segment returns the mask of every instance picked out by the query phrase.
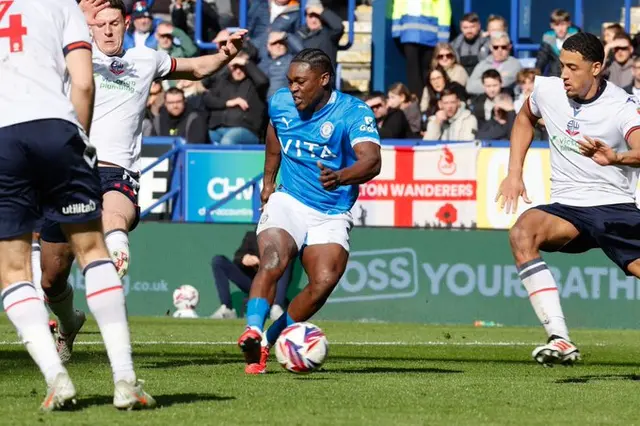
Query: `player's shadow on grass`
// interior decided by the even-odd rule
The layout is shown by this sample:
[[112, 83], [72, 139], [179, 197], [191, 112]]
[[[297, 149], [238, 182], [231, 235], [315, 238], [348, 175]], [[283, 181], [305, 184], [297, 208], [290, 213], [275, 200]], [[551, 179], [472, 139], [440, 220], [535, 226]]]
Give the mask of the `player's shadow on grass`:
[[[235, 364], [244, 364], [244, 361], [241, 356], [221, 356], [213, 354], [215, 355], [203, 357], [189, 357], [169, 360], [147, 361], [139, 362], [143, 368], [158, 369], [173, 368], [177, 367], [194, 366], [218, 365]], [[184, 353], [180, 355], [184, 357]]]
[[[207, 401], [222, 401], [235, 400], [236, 398], [232, 396], [221, 396], [212, 394], [196, 393], [184, 393], [182, 394], [170, 394], [154, 395], [158, 408], [169, 407], [174, 405], [189, 404]], [[94, 406], [112, 405], [113, 401], [113, 396], [101, 395], [96, 395], [92, 396], [79, 398], [75, 408], [77, 410], [82, 410]]]
[[591, 382], [596, 381], [621, 381], [625, 380], [630, 381], [640, 381], [640, 375], [636, 374], [605, 374], [601, 375], [588, 375], [559, 379], [554, 383], [563, 384], [582, 384]]
[[429, 367], [380, 367], [372, 366], [374, 367], [354, 368], [339, 368], [328, 370], [322, 370], [322, 372], [327, 373], [366, 374], [392, 373], [397, 374], [419, 373], [440, 374], [457, 374], [464, 373], [464, 371]]

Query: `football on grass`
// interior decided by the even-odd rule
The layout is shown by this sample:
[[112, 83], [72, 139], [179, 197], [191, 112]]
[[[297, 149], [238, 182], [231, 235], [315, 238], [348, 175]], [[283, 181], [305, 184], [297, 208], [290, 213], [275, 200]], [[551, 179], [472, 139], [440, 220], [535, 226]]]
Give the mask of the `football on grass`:
[[277, 360], [283, 368], [294, 373], [309, 373], [319, 368], [324, 362], [328, 353], [328, 341], [323, 331], [315, 325], [307, 322], [293, 324], [285, 329], [279, 337], [275, 346]]

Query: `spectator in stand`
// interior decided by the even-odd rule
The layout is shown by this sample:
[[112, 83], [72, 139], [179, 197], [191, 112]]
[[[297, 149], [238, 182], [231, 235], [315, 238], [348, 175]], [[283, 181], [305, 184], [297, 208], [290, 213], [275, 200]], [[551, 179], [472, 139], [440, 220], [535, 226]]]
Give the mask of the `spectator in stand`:
[[471, 110], [477, 120], [479, 129], [483, 126], [485, 122], [489, 121], [492, 117], [496, 98], [502, 91], [502, 79], [499, 72], [494, 69], [489, 69], [484, 72], [482, 76], [483, 87], [484, 93], [476, 97], [471, 104]]
[[249, 38], [256, 47], [261, 48], [267, 44], [267, 38], [269, 33], [270, 19], [269, 2], [264, 0], [251, 0], [247, 14], [247, 29], [249, 32]]
[[288, 45], [286, 39], [286, 34], [282, 32], [273, 32], [269, 34], [267, 46], [268, 56], [261, 60], [259, 66], [262, 71], [269, 77], [269, 88], [267, 94], [267, 99], [271, 97], [275, 92], [281, 88], [288, 86], [287, 75], [289, 66], [294, 56], [288, 52]]
[[155, 35], [158, 44], [157, 48], [176, 58], [186, 58], [196, 56], [198, 49], [190, 37], [184, 31], [179, 28], [175, 27], [169, 22], [161, 22], [156, 29]]
[[369, 94], [364, 102], [371, 108], [375, 116], [379, 132], [380, 139], [403, 139], [416, 137], [411, 128], [403, 111], [395, 108], [388, 108], [387, 101], [385, 94], [381, 92], [375, 91]]
[[478, 126], [476, 118], [471, 113], [465, 106], [458, 96], [457, 92], [446, 87], [441, 98], [438, 102], [439, 110], [428, 119], [427, 128], [423, 139], [430, 141], [438, 140], [449, 141], [470, 141], [475, 140]]
[[196, 111], [187, 106], [183, 90], [174, 87], [166, 91], [164, 99], [164, 106], [153, 120], [153, 136], [174, 136], [184, 138], [188, 143], [201, 144], [209, 141], [207, 124], [203, 116]]
[[210, 138], [213, 143], [225, 145], [240, 144], [259, 144], [264, 128], [266, 105], [265, 98], [269, 83], [268, 77], [249, 59], [247, 53], [241, 52], [227, 66], [228, 71], [219, 74], [204, 99], [206, 107], [210, 110], [209, 127]]
[[550, 20], [550, 24], [551, 30], [544, 33], [541, 45], [537, 55], [535, 67], [544, 75], [551, 76], [560, 76], [561, 70], [561, 66], [559, 57], [562, 46], [566, 39], [579, 31], [576, 27], [572, 26], [570, 14], [566, 11], [562, 9], [556, 9], [551, 13]]
[[512, 46], [508, 34], [503, 32], [494, 32], [491, 36], [491, 55], [477, 65], [469, 78], [466, 89], [470, 95], [478, 95], [483, 93], [484, 89], [483, 87], [482, 76], [485, 71], [489, 69], [496, 69], [501, 74], [503, 87], [512, 90], [516, 80], [516, 74], [520, 71], [521, 67], [520, 61], [514, 57], [509, 55]]
[[151, 136], [153, 132], [153, 120], [159, 113], [160, 108], [164, 105], [164, 94], [162, 84], [158, 81], [154, 81], [150, 88], [149, 95], [147, 99], [145, 111], [142, 126], [142, 133], [143, 137]]
[[485, 33], [484, 32], [484, 37], [490, 39], [494, 33], [499, 32], [508, 33], [508, 25], [506, 20], [503, 16], [491, 14], [488, 18], [487, 23], [487, 29]]
[[451, 81], [448, 75], [442, 66], [438, 65], [430, 71], [428, 76], [427, 85], [424, 90], [420, 105], [420, 109], [427, 117], [436, 113], [439, 108], [438, 103], [445, 88], [455, 91], [462, 102], [466, 102], [468, 96], [465, 87], [454, 81]]
[[511, 132], [516, 116], [513, 101], [510, 94], [502, 93], [496, 96], [490, 120], [478, 124], [477, 138], [481, 140], [509, 140]]
[[[468, 13], [461, 18], [460, 25], [461, 34], [456, 37], [452, 42], [452, 46], [465, 70], [467, 75], [471, 74], [474, 68], [480, 61], [485, 59], [490, 54], [489, 39], [485, 37], [481, 34], [481, 26], [479, 16], [475, 13]], [[461, 85], [466, 85], [466, 79], [464, 83], [458, 81]]]
[[[233, 308], [230, 290], [230, 281], [234, 282], [245, 294], [249, 294], [252, 281], [256, 274], [260, 263], [256, 232], [250, 231], [245, 234], [241, 245], [235, 253], [233, 261], [224, 256], [214, 256], [212, 260], [212, 271], [219, 298], [222, 304], [210, 318], [215, 319], [237, 319], [237, 311]], [[270, 320], [276, 320], [283, 314], [286, 307], [286, 294], [291, 278], [293, 267], [293, 261], [287, 268], [277, 284], [274, 303], [270, 311]]]
[[[188, 34], [190, 38], [195, 39], [195, 0], [172, 0], [170, 7], [171, 20], [174, 27], [178, 28]], [[219, 22], [220, 18], [215, 7], [206, 1], [202, 1], [203, 10], [202, 19], [202, 25], [203, 29], [201, 35], [203, 41], [212, 40], [218, 32], [222, 29]]]
[[625, 33], [624, 29], [619, 23], [615, 23], [606, 26], [603, 31], [602, 39], [604, 46], [605, 60], [605, 64], [606, 64], [613, 60], [613, 49], [618, 43], [613, 43], [615, 38], [620, 35]]
[[425, 84], [425, 77], [431, 61], [434, 48], [437, 42], [449, 42], [451, 18], [451, 6], [449, 0], [393, 0], [392, 25], [392, 36], [398, 44], [406, 59], [407, 78], [409, 90], [418, 97], [422, 94]]
[[300, 21], [300, 9], [299, 2], [295, 0], [270, 0], [270, 28], [268, 32], [284, 32], [288, 34], [294, 34], [299, 27]]
[[536, 68], [527, 68], [522, 70], [517, 74], [518, 95], [514, 102], [514, 108], [516, 113], [518, 113], [526, 100], [531, 94], [533, 92], [535, 77], [540, 75], [540, 71]]
[[387, 104], [388, 108], [399, 109], [403, 111], [413, 133], [417, 135], [421, 132], [421, 113], [417, 102], [417, 98], [410, 92], [407, 86], [399, 82], [394, 84], [389, 88], [388, 93]]
[[433, 69], [439, 65], [446, 71], [451, 81], [458, 83], [464, 87], [466, 84], [468, 79], [468, 75], [464, 67], [458, 63], [454, 49], [449, 43], [438, 43], [434, 50], [434, 54], [431, 65], [431, 69]]
[[129, 49], [136, 46], [146, 46], [153, 49], [157, 49], [157, 40], [155, 36], [156, 27], [163, 21], [158, 18], [154, 18], [149, 10], [145, 1], [139, 1], [134, 4], [133, 11], [131, 15], [131, 24], [125, 33], [124, 44], [123, 42], [124, 49]]
[[634, 61], [632, 60], [633, 48], [631, 43], [631, 39], [625, 32], [616, 36], [610, 44], [613, 55], [613, 60], [607, 62], [605, 72], [605, 78], [616, 85], [623, 88], [633, 83], [634, 79], [633, 72]]
[[203, 117], [208, 117], [207, 115], [208, 111], [204, 102], [204, 98], [206, 91], [206, 89], [201, 81], [183, 80], [179, 80], [176, 85], [177, 88], [182, 90], [186, 99], [187, 107], [194, 111], [197, 111], [203, 115]]
[[640, 99], [640, 57], [635, 57], [633, 61], [633, 83], [632, 83], [624, 88], [628, 93], [634, 95]]
[[344, 27], [341, 18], [335, 13], [328, 9], [324, 9], [320, 0], [307, 0], [305, 24], [298, 29], [295, 34], [289, 35], [289, 41], [293, 48], [292, 51], [300, 51], [306, 48], [317, 48], [325, 52], [332, 61], [334, 68], [336, 67], [338, 46], [339, 41], [344, 33]]

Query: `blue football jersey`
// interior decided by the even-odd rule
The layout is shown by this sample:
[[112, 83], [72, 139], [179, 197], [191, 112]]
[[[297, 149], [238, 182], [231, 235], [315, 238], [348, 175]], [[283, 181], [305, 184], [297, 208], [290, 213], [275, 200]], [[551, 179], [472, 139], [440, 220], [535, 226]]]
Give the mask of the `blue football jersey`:
[[304, 204], [321, 212], [329, 214], [337, 214], [350, 211], [358, 196], [358, 185], [345, 185], [331, 191], [324, 189], [319, 179], [320, 170], [316, 163], [320, 161], [324, 166], [333, 170], [338, 170], [348, 167], [357, 161], [353, 146], [361, 142], [380, 143], [375, 117], [371, 109], [362, 101], [352, 96], [334, 90], [327, 104], [309, 118], [303, 119], [296, 108], [290, 91], [286, 88], [281, 88], [269, 99], [269, 116], [281, 145], [280, 183], [278, 190], [289, 194]]

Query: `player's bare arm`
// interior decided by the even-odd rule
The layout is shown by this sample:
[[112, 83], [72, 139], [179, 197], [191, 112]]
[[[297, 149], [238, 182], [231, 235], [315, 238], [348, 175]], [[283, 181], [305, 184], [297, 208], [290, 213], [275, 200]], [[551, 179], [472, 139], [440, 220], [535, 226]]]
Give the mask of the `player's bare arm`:
[[227, 40], [219, 46], [219, 50], [216, 54], [193, 58], [175, 58], [176, 62], [175, 70], [164, 78], [171, 79], [199, 80], [208, 76], [216, 72], [225, 66], [239, 53], [243, 46], [244, 40], [247, 30], [242, 29], [231, 34]]
[[599, 165], [606, 166], [614, 165], [636, 167], [640, 167], [640, 132], [634, 130], [629, 136], [627, 143], [631, 149], [627, 152], [621, 153], [616, 152], [607, 144], [597, 139], [593, 139], [586, 136], [584, 141], [578, 141], [581, 153], [590, 158]]
[[261, 193], [261, 201], [264, 207], [270, 196], [275, 190], [276, 178], [280, 167], [281, 157], [281, 147], [275, 129], [270, 123], [267, 129], [266, 140], [263, 184], [263, 189]]
[[93, 114], [95, 95], [95, 85], [93, 75], [92, 54], [89, 46], [86, 48], [76, 48], [68, 52], [65, 58], [69, 74], [71, 78], [70, 93], [70, 97], [80, 123], [88, 135], [90, 130]]
[[321, 171], [320, 178], [324, 188], [331, 191], [341, 185], [355, 185], [365, 183], [376, 177], [380, 173], [381, 163], [380, 145], [373, 142], [360, 142], [354, 146], [357, 161], [349, 167], [336, 171], [326, 168], [319, 160], [317, 164]]
[[515, 213], [517, 209], [518, 200], [521, 196], [526, 203], [532, 203], [527, 195], [523, 179], [523, 168], [526, 155], [533, 139], [534, 127], [539, 118], [532, 113], [529, 104], [529, 100], [527, 100], [516, 117], [510, 139], [510, 152], [508, 169], [508, 173], [499, 188], [495, 201], [500, 203], [501, 209], [505, 209], [506, 213]]

